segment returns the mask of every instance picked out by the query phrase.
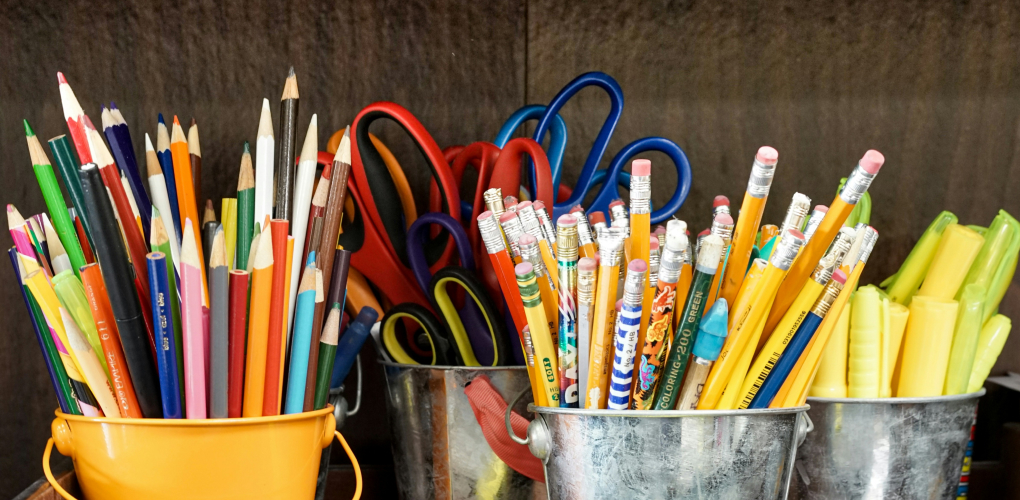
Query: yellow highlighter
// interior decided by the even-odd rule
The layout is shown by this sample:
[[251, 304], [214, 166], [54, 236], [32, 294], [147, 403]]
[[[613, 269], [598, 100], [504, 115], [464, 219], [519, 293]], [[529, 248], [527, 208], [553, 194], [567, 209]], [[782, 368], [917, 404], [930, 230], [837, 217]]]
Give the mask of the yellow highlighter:
[[885, 287], [891, 300], [903, 305], [908, 305], [910, 300], [917, 291], [922, 281], [927, 273], [940, 241], [947, 227], [957, 222], [957, 217], [951, 212], [943, 211], [933, 220], [904, 261], [897, 273], [883, 282], [880, 286]]
[[809, 391], [809, 395], [813, 397], [836, 398], [847, 398], [847, 368], [850, 314], [852, 310], [852, 304], [847, 304], [843, 309], [820, 358], [816, 375]]
[[549, 406], [558, 407], [560, 389], [558, 379], [557, 352], [553, 345], [542, 301], [533, 267], [530, 263], [525, 262], [516, 266], [515, 271], [518, 285], [524, 305], [532, 340], [536, 370], [539, 376], [541, 389]]
[[880, 382], [881, 326], [881, 297], [875, 287], [862, 287], [853, 295], [850, 319], [848, 370], [848, 398], [879, 398]]
[[767, 315], [769, 306], [804, 242], [803, 234], [798, 231], [792, 230], [781, 238], [778, 248], [774, 252], [758, 286], [758, 291], [743, 309], [733, 309], [730, 316], [729, 333], [719, 357], [708, 377], [698, 409], [714, 409], [719, 402], [724, 388], [728, 384], [733, 371], [745, 349], [753, 349], [755, 345], [749, 345], [753, 332], [763, 315]]
[[958, 308], [957, 300], [917, 295], [912, 299], [910, 306], [910, 316], [903, 342], [903, 349], [896, 397], [929, 397], [942, 395]]
[[894, 395], [892, 389], [898, 385], [898, 379], [896, 375], [903, 337], [909, 317], [909, 308], [890, 299], [889, 308], [889, 318], [888, 349], [883, 351], [883, 377], [880, 397], [890, 397]]
[[943, 394], [948, 395], [964, 394], [967, 390], [981, 331], [981, 321], [983, 314], [984, 299], [986, 294], [985, 288], [979, 284], [973, 283], [964, 287], [959, 300], [959, 307], [950, 356]]
[[984, 243], [984, 238], [974, 230], [958, 224], [951, 224], [945, 231], [936, 251], [927, 274], [917, 295], [951, 300], [955, 298], [971, 266]]
[[983, 327], [979, 338], [977, 352], [973, 365], [967, 392], [975, 392], [981, 389], [991, 369], [999, 356], [1011, 330], [1011, 320], [1005, 316], [998, 314], [989, 319]]

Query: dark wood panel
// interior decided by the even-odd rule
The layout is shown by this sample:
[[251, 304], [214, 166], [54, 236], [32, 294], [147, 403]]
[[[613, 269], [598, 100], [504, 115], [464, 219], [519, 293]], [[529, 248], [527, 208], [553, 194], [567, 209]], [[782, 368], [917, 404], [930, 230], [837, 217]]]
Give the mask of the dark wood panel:
[[[98, 125], [101, 104], [116, 101], [130, 124], [138, 157], [143, 158], [144, 132], [155, 133], [156, 113], [179, 114], [183, 123], [194, 116], [199, 124], [204, 163], [203, 192], [215, 200], [235, 190], [242, 140], [254, 141], [262, 97], [269, 97], [275, 116], [288, 66], [296, 67], [300, 89], [299, 142], [313, 112], [318, 114], [322, 150], [330, 133], [349, 123], [360, 108], [376, 100], [396, 101], [411, 110], [443, 146], [494, 136], [501, 121], [524, 102], [525, 7], [523, 1], [463, 2], [432, 0], [365, 2], [316, 0], [292, 2], [189, 1], [161, 2], [143, 0], [104, 2], [5, 2], [0, 18], [0, 44], [4, 49], [4, 66], [0, 76], [0, 141], [3, 203], [14, 203], [27, 215], [46, 209], [32, 174], [20, 120], [27, 117], [42, 139], [65, 133], [55, 73], [63, 70], [87, 113]], [[0, 264], [0, 301], [8, 312], [0, 329], [0, 466], [0, 498], [10, 498], [42, 475], [39, 461], [55, 402], [21, 299], [11, 282], [10, 265]], [[343, 430], [364, 464], [390, 464], [380, 368], [367, 362], [365, 398], [360, 414]], [[410, 142], [393, 124], [373, 127], [405, 165], [422, 201], [427, 188], [423, 166]], [[368, 347], [364, 359], [375, 355]]]
[[[986, 225], [1000, 208], [1020, 216], [1020, 139], [1020, 6], [1014, 2], [987, 0], [968, 2], [887, 2], [880, 0], [845, 2], [753, 1], [566, 2], [534, 0], [529, 4], [528, 102], [548, 102], [563, 85], [584, 71], [601, 70], [617, 78], [626, 96], [623, 115], [609, 149], [612, 154], [636, 138], [652, 135], [668, 136], [686, 150], [694, 171], [694, 187], [679, 217], [689, 221], [693, 233], [709, 226], [712, 197], [723, 193], [739, 206], [755, 149], [766, 143], [779, 149], [780, 161], [764, 221], [779, 224], [794, 191], [802, 191], [818, 203], [829, 205], [838, 183], [868, 148], [882, 150], [888, 162], [871, 189], [874, 205], [872, 223], [882, 235], [862, 282], [876, 282], [893, 273], [933, 217], [943, 208], [955, 212], [964, 223]], [[562, 111], [571, 133], [565, 165], [581, 165], [609, 107], [607, 97], [598, 90], [584, 90]], [[652, 195], [661, 203], [671, 195], [676, 175], [659, 165]], [[1014, 334], [995, 370], [1020, 369], [1020, 342]], [[1020, 313], [1016, 281], [1001, 310], [1014, 318]], [[565, 172], [566, 182], [576, 179], [577, 168]], [[654, 165], [668, 160], [652, 156]]]

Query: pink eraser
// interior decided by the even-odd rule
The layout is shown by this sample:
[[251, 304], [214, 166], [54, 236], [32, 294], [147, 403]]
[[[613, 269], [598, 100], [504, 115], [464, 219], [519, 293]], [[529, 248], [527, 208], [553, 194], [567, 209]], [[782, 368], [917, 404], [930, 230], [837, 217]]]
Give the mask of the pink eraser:
[[632, 162], [632, 169], [631, 174], [637, 176], [649, 176], [651, 171], [651, 164], [650, 160], [644, 159], [637, 159]]
[[484, 220], [492, 217], [493, 215], [492, 211], [485, 211], [480, 214], [477, 218], [478, 221]]
[[57, 72], [58, 84], [67, 84], [67, 80], [62, 72]]
[[653, 235], [649, 238], [650, 250], [655, 250], [659, 249], [659, 241], [657, 237]]
[[544, 203], [540, 200], [537, 200], [532, 203], [532, 208], [537, 211], [537, 210], [544, 209], [545, 207]]
[[595, 264], [597, 267], [600, 263], [600, 255], [597, 251], [594, 256], [591, 258], [595, 263]]
[[583, 209], [580, 204], [576, 205], [570, 209], [569, 213], [573, 214], [574, 213], [581, 212], [584, 210]]
[[715, 217], [715, 222], [722, 225], [733, 225], [733, 220], [731, 215], [722, 213]]
[[804, 234], [800, 231], [795, 229], [790, 229], [789, 231], [788, 229], [788, 234], [793, 237], [804, 240], [803, 239], [805, 238]]
[[760, 162], [767, 165], [772, 165], [777, 163], [778, 159], [778, 154], [777, 150], [769, 146], [762, 146], [758, 151], [756, 155], [756, 159]]
[[537, 242], [537, 238], [529, 233], [525, 233], [520, 236], [518, 240], [518, 244], [522, 246], [536, 244]]
[[604, 213], [600, 211], [596, 211], [588, 214], [589, 222], [593, 225], [599, 223], [605, 223], [606, 221]]
[[653, 233], [654, 234], [663, 234], [667, 231], [665, 227], [661, 225], [657, 225]]
[[517, 210], [519, 211], [523, 209], [524, 208], [533, 206], [531, 201], [522, 201], [516, 205]]
[[710, 234], [711, 231], [710, 231], [709, 227], [698, 234], [698, 237], [706, 236]]
[[580, 271], [591, 272], [595, 271], [597, 267], [597, 263], [594, 258], [582, 257], [578, 262], [578, 270]]
[[873, 228], [875, 227], [869, 226], [868, 227], [868, 228], [875, 232], [877, 235], [878, 233], [877, 229]]
[[841, 284], [845, 284], [847, 277], [844, 271], [838, 269], [833, 272], [832, 279]]
[[647, 271], [647, 265], [645, 261], [641, 259], [632, 259], [628, 265], [628, 271], [642, 273]]
[[515, 212], [511, 212], [507, 211], [509, 212], [505, 212], [500, 216], [499, 221], [501, 223], [507, 222], [512, 219], [517, 218], [517, 214]]
[[516, 275], [520, 276], [521, 275], [525, 275], [533, 271], [533, 267], [531, 263], [527, 262], [523, 262], [515, 266], [515, 271]]
[[878, 173], [885, 161], [884, 156], [876, 150], [868, 150], [858, 164], [868, 173], [873, 175]]
[[818, 212], [827, 213], [828, 209], [828, 207], [824, 205], [816, 205], [813, 210]]
[[574, 215], [566, 214], [561, 216], [557, 220], [557, 225], [570, 226], [575, 226], [577, 223], [577, 219]]
[[618, 312], [622, 311], [623, 304], [623, 300], [621, 299], [619, 300], [618, 300], [615, 306], [616, 311]]
[[622, 199], [617, 199], [610, 203], [609, 203], [608, 207], [611, 208], [617, 206], [624, 205], [624, 203]]
[[714, 198], [713, 203], [713, 208], [721, 206], [729, 206], [730, 204], [729, 198], [723, 195], [719, 195]]

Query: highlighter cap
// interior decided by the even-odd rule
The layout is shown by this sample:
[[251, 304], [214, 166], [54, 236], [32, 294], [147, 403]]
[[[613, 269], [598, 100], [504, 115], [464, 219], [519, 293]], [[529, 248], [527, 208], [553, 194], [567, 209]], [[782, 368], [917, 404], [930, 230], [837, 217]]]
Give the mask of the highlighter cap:
[[720, 297], [714, 303], [700, 323], [699, 328], [699, 333], [692, 352], [697, 357], [713, 361], [717, 359], [725, 342], [727, 336], [728, 306], [726, 299]]

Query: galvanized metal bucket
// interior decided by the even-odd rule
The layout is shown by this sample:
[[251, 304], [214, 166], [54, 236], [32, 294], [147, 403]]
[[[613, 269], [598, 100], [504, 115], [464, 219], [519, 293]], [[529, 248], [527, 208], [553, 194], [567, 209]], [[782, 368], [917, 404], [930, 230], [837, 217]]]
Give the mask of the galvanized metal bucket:
[[[530, 395], [530, 385], [526, 367], [449, 367], [399, 364], [379, 361], [384, 370], [387, 388], [386, 400], [398, 487], [401, 498], [408, 500], [431, 499], [537, 499], [546, 497], [543, 486], [509, 468], [489, 447], [464, 392], [464, 386], [478, 375], [486, 375], [499, 393], [508, 397], [524, 392]], [[527, 400], [512, 408], [524, 415]]]
[[531, 406], [536, 417], [529, 426], [527, 439], [513, 436], [517, 442], [528, 445], [533, 454], [544, 462], [549, 499], [741, 499], [785, 499], [798, 443], [807, 431], [805, 419], [798, 418], [807, 408], [722, 411], [637, 411], [585, 410]]
[[918, 500], [955, 499], [956, 492], [978, 400], [985, 393], [983, 389], [977, 393], [926, 398], [845, 399], [821, 398], [807, 398], [814, 427], [801, 447], [796, 460], [797, 499], [903, 499]]

